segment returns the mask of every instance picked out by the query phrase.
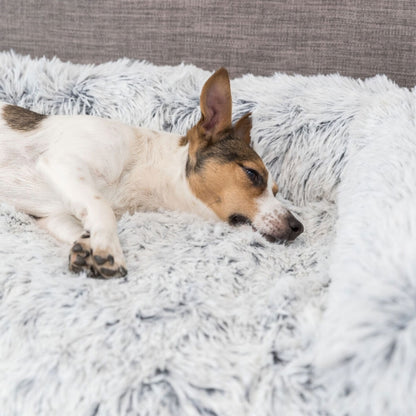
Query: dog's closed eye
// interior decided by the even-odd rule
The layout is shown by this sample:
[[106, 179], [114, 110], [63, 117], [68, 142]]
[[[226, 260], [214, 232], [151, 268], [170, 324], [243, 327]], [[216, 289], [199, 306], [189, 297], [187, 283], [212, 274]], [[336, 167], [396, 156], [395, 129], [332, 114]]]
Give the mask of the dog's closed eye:
[[261, 186], [264, 184], [264, 180], [262, 176], [254, 169], [245, 167], [246, 166], [241, 165], [241, 166], [243, 170], [254, 186]]

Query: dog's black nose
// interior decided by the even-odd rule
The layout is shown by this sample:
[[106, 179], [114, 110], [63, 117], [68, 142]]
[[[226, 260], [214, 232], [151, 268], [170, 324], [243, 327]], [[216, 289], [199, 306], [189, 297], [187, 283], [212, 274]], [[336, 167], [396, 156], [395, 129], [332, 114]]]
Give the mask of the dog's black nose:
[[291, 213], [288, 219], [288, 225], [290, 230], [288, 234], [288, 239], [289, 241], [293, 240], [299, 236], [304, 230], [304, 228], [301, 222], [296, 219]]

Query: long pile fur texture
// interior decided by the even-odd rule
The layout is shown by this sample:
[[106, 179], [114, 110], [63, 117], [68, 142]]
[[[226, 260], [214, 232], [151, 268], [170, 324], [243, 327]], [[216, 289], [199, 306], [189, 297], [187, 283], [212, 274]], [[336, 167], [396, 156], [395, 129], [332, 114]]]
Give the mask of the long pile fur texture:
[[[252, 111], [254, 148], [263, 156], [290, 208], [300, 216], [306, 231], [291, 245], [278, 245], [267, 242], [248, 227], [234, 229], [225, 224], [204, 221], [189, 214], [173, 212], [138, 213], [124, 216], [119, 223], [120, 239], [126, 255], [130, 275], [123, 279], [104, 281], [69, 274], [65, 261], [68, 250], [36, 227], [33, 219], [4, 204], [0, 204], [0, 414], [8, 416], [43, 415], [258, 416], [323, 415], [408, 416], [416, 414], [416, 92], [400, 88], [383, 76], [361, 81], [335, 75], [308, 77], [277, 74], [271, 77], [244, 76], [232, 81], [234, 119]], [[118, 119], [124, 122], [183, 134], [200, 118], [199, 93], [209, 73], [193, 66], [162, 67], [126, 59], [95, 66], [78, 65], [2, 52], [0, 56], [0, 99], [46, 114], [88, 114]]]

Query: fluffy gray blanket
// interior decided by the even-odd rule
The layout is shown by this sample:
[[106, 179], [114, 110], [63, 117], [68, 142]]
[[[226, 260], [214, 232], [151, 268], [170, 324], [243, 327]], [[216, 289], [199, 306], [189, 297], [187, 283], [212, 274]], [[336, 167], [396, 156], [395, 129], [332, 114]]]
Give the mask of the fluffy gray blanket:
[[[248, 227], [232, 228], [222, 223], [212, 223], [178, 212], [139, 213], [121, 218], [119, 231], [129, 270], [127, 278], [104, 281], [73, 275], [67, 271], [67, 247], [59, 246], [49, 235], [38, 229], [31, 218], [4, 204], [0, 205], [0, 414], [5, 415], [173, 415], [178, 416], [379, 415], [415, 416], [416, 412], [416, 92], [400, 88], [383, 76], [361, 81], [335, 75], [310, 77], [279, 75], [264, 78], [248, 75], [232, 81], [235, 119], [250, 111], [253, 115], [253, 143], [271, 170], [290, 208], [300, 216], [306, 231], [291, 245], [278, 245], [267, 242]], [[209, 73], [192, 66], [159, 67], [143, 62], [124, 60], [90, 67], [46, 59], [36, 60], [3, 51], [0, 55], [0, 100], [16, 104], [47, 114], [91, 114], [182, 134], [199, 119], [199, 92]]]

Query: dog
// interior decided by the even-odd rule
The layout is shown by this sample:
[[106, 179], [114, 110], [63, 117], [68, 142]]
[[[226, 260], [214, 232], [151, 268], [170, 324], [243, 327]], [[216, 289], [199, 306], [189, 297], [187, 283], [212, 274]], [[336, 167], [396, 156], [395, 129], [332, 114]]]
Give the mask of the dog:
[[228, 72], [222, 67], [212, 75], [203, 86], [200, 98], [201, 119], [185, 136], [126, 125], [118, 121], [83, 115], [66, 116], [60, 115], [47, 116], [13, 105], [0, 102], [0, 200], [35, 218], [38, 224], [70, 247], [69, 270], [78, 273], [84, 271], [91, 277], [107, 278], [127, 275], [126, 263], [117, 233], [117, 219], [125, 212], [156, 210], [160, 208], [190, 212], [205, 218], [225, 221], [232, 225], [249, 224], [271, 241], [291, 241], [303, 232], [303, 226], [275, 197], [278, 189], [260, 157], [250, 146], [251, 115], [247, 114], [232, 126], [232, 99]]

